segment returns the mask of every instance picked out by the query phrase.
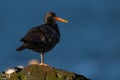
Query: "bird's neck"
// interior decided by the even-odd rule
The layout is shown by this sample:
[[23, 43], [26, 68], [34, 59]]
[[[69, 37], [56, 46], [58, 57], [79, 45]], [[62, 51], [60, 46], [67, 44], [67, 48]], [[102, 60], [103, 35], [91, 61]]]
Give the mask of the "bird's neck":
[[55, 23], [46, 23], [46, 25], [48, 25], [50, 27], [54, 28], [58, 34], [59, 35], [60, 35], [59, 28], [57, 24], [58, 23], [53, 22]]
[[54, 22], [46, 22], [48, 23], [44, 23], [52, 27], [56, 26], [58, 25]]

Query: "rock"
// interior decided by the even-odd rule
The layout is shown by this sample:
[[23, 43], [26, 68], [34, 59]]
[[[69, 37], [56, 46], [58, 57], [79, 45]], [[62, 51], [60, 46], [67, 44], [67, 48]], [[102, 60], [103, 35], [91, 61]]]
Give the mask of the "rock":
[[[13, 73], [9, 79], [6, 80], [91, 80], [89, 79], [88, 79], [85, 77], [81, 75], [79, 75], [75, 73], [70, 72], [59, 69], [49, 66], [35, 65], [28, 65], [28, 66], [24, 68], [21, 72], [17, 73]], [[2, 79], [0, 79], [0, 80], [4, 80]]]

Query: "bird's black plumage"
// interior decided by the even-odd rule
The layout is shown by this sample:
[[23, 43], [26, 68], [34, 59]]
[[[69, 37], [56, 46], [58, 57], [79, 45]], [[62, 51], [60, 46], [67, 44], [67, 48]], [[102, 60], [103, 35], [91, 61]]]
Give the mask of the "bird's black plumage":
[[40, 25], [37, 26], [29, 30], [28, 33], [19, 41], [23, 42], [22, 46], [21, 46], [15, 50], [20, 51], [27, 48], [28, 49], [30, 49], [36, 52], [44, 53], [50, 51], [53, 47], [54, 49], [54, 47], [60, 40], [60, 33], [57, 23], [56, 25], [56, 20], [62, 21], [63, 20], [64, 23], [66, 21], [60, 18], [58, 18], [54, 12], [49, 12], [49, 14], [48, 12], [44, 18], [44, 24]]
[[60, 40], [60, 34], [58, 26], [55, 22], [56, 21], [52, 18], [56, 16], [55, 13], [51, 12], [49, 12], [45, 17], [45, 24], [37, 26], [29, 30], [27, 34], [19, 41], [22, 41], [23, 43], [23, 45], [16, 50], [18, 51], [22, 50], [26, 48], [27, 48], [37, 52], [44, 53], [52, 49]]

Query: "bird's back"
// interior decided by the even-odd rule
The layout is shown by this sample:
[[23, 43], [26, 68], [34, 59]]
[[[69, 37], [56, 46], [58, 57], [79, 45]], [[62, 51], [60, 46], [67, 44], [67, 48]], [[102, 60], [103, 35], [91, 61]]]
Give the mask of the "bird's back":
[[42, 24], [44, 25], [40, 25], [33, 28], [29, 30], [27, 34], [20, 40], [25, 43], [23, 45], [27, 46], [25, 47], [27, 48], [37, 52], [42, 52], [42, 53], [46, 52], [50, 50], [59, 42], [60, 38], [60, 33], [58, 28], [57, 25], [53, 26], [50, 26], [46, 24]]

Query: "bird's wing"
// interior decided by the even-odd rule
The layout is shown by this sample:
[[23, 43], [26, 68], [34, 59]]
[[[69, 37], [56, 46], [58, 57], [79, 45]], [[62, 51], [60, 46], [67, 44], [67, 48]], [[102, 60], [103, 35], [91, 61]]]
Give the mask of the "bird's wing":
[[39, 26], [35, 27], [29, 30], [25, 36], [21, 39], [21, 41], [26, 42], [32, 42], [38, 39], [39, 37], [40, 39], [43, 35], [43, 31], [42, 33], [41, 28], [42, 27]]
[[42, 41], [43, 42], [47, 42], [53, 40], [54, 40], [56, 32], [55, 30], [49, 27], [44, 26], [46, 25], [40, 25], [42, 26], [38, 26], [34, 28], [33, 28], [30, 30], [28, 32], [21, 40], [21, 41], [25, 42], [38, 43]]

